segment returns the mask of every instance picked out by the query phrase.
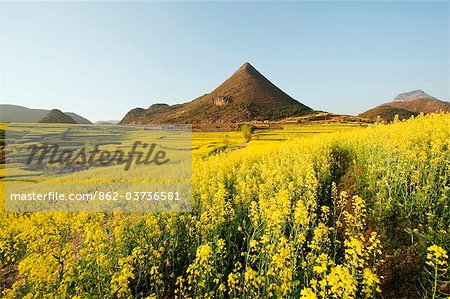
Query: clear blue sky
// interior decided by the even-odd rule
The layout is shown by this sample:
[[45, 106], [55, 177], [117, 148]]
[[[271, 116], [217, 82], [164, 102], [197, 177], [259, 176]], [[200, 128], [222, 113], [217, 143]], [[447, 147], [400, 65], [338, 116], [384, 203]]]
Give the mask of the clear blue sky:
[[156, 102], [177, 103], [185, 102], [210, 91], [232, 74], [243, 63], [248, 61], [275, 84], [296, 99], [316, 109], [341, 113], [356, 114], [383, 102], [390, 101], [397, 93], [419, 89], [444, 100], [449, 100], [449, 2], [383, 2], [170, 2], [0, 2], [0, 103], [18, 104], [32, 108], [57, 108], [78, 113], [92, 120], [121, 119], [128, 110], [135, 107], [147, 107]]

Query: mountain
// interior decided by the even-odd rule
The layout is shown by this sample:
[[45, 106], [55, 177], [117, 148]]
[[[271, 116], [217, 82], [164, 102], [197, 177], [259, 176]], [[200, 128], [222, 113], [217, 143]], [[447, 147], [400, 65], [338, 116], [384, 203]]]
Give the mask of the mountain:
[[[50, 110], [40, 109], [32, 109], [25, 107], [16, 105], [4, 104], [0, 104], [0, 123], [9, 122], [14, 122], [35, 123], [39, 122], [43, 118], [50, 112]], [[92, 124], [89, 120], [77, 114], [70, 112], [65, 112], [79, 124]]]
[[121, 121], [117, 120], [105, 120], [101, 121], [97, 121], [93, 124], [100, 125], [104, 124], [109, 125], [115, 125], [119, 123]]
[[233, 123], [257, 120], [275, 120], [293, 116], [303, 115], [312, 111], [312, 109], [295, 100], [273, 84], [250, 64], [245, 63], [230, 77], [210, 93], [201, 96], [188, 103], [174, 105], [170, 106], [166, 104], [155, 104], [146, 109], [136, 108], [128, 112], [122, 120], [120, 124], [170, 123], [215, 124]]
[[75, 120], [77, 124], [92, 124], [92, 122], [85, 118], [75, 113], [71, 112], [64, 112], [65, 114], [69, 116], [74, 120]]
[[384, 122], [390, 122], [394, 119], [395, 115], [399, 115], [399, 119], [406, 119], [421, 113], [431, 113], [441, 111], [450, 112], [450, 103], [445, 101], [440, 100], [433, 97], [420, 90], [417, 90], [400, 94], [394, 98], [394, 101], [382, 104], [376, 107], [362, 113], [358, 116], [372, 120], [376, 120], [379, 116]]
[[420, 113], [413, 112], [405, 109], [399, 108], [394, 107], [386, 105], [386, 107], [383, 103], [383, 105], [378, 106], [367, 111], [366, 111], [358, 116], [374, 121], [378, 119], [378, 117], [384, 122], [391, 122], [395, 119], [395, 115], [399, 115], [399, 119], [407, 119], [411, 117], [412, 116], [416, 116]]
[[62, 123], [75, 124], [77, 123], [73, 118], [68, 115], [57, 109], [52, 109], [46, 116], [39, 121], [39, 123]]
[[398, 95], [394, 98], [394, 102], [403, 101], [411, 101], [419, 99], [428, 99], [437, 100], [437, 99], [429, 95], [423, 91], [421, 90], [414, 90], [414, 91], [403, 93], [402, 93]]
[[419, 99], [409, 100], [411, 101], [393, 102], [388, 104], [392, 107], [401, 108], [410, 111], [418, 113], [431, 113], [441, 111], [450, 111], [450, 103], [436, 99], [420, 98]]

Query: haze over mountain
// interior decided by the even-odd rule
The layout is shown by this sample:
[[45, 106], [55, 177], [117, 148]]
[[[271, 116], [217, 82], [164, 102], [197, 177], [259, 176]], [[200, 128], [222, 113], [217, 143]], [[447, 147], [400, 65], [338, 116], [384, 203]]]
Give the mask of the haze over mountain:
[[233, 123], [257, 120], [275, 120], [293, 116], [302, 115], [312, 111], [312, 109], [292, 98], [272, 83], [248, 63], [245, 63], [229, 78], [210, 93], [201, 96], [188, 103], [174, 105], [170, 106], [166, 104], [153, 104], [148, 109], [136, 108], [128, 112], [122, 120], [120, 124], [172, 123], [186, 123], [199, 124], [222, 123]]
[[379, 116], [383, 121], [388, 122], [392, 121], [397, 114], [401, 120], [412, 117], [410, 116], [415, 116], [421, 113], [431, 113], [441, 111], [450, 112], [450, 103], [445, 101], [440, 100], [433, 97], [421, 90], [415, 90], [410, 92], [402, 93], [396, 96], [392, 102], [385, 103], [362, 113], [358, 116], [373, 120], [376, 120]]
[[[39, 122], [43, 118], [50, 112], [50, 110], [40, 109], [32, 109], [25, 107], [16, 105], [4, 104], [0, 104], [0, 122], [14, 122], [35, 123]], [[65, 114], [69, 116], [79, 124], [92, 124], [89, 120], [75, 113], [71, 112], [65, 112]]]
[[49, 112], [48, 112], [46, 116], [40, 120], [39, 119], [39, 123], [60, 123], [75, 124], [77, 123], [73, 118], [68, 115], [57, 109], [53, 109]]

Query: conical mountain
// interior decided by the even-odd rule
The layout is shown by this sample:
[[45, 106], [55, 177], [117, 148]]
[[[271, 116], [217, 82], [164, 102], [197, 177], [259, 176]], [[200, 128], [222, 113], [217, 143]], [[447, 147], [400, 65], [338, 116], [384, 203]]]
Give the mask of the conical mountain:
[[52, 109], [46, 116], [39, 121], [41, 123], [64, 123], [75, 124], [77, 123], [73, 118], [68, 115], [57, 109]]
[[152, 105], [147, 109], [137, 108], [130, 111], [120, 123], [127, 124], [158, 123], [188, 123], [197, 124], [220, 123], [232, 123], [250, 121], [256, 120], [260, 121], [267, 120], [275, 120], [307, 113], [311, 111], [311, 109], [292, 98], [272, 83], [252, 66], [248, 63], [245, 63], [230, 77], [210, 93], [204, 95], [190, 102], [183, 104], [171, 106], [166, 106], [159, 104]]
[[308, 107], [301, 104], [285, 93], [271, 82], [248, 63], [245, 63], [229, 78], [209, 94], [202, 98], [201, 101], [206, 102], [210, 101], [219, 105], [228, 102], [249, 104], [250, 103], [268, 108], [290, 105], [302, 105], [304, 109]]

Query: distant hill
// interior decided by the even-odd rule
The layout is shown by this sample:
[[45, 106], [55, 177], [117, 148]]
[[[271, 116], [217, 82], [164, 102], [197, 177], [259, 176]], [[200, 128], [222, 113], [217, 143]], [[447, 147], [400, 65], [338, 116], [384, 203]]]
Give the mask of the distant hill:
[[245, 63], [229, 78], [210, 93], [201, 96], [187, 103], [170, 106], [166, 104], [152, 104], [148, 109], [136, 108], [128, 112], [122, 120], [120, 124], [172, 123], [210, 124], [214, 123], [218, 124], [233, 123], [257, 120], [275, 120], [293, 116], [303, 115], [312, 111], [312, 109], [295, 100], [273, 84], [253, 67], [249, 63]]
[[57, 109], [54, 109], [47, 113], [47, 115], [40, 120], [39, 123], [62, 123], [75, 124], [77, 123], [73, 118], [68, 115]]
[[414, 91], [403, 93], [402, 93], [398, 95], [394, 98], [394, 102], [400, 102], [411, 101], [419, 99], [426, 99], [437, 100], [437, 99], [429, 95], [423, 91], [421, 90], [414, 90]]
[[395, 115], [399, 115], [399, 119], [407, 119], [411, 117], [412, 116], [416, 116], [420, 113], [413, 112], [405, 109], [399, 108], [394, 107], [387, 105], [386, 106], [383, 104], [367, 111], [359, 115], [361, 117], [371, 120], [375, 121], [378, 117], [385, 122], [390, 122], [394, 120], [395, 116]]
[[439, 100], [431, 96], [420, 90], [416, 90], [409, 92], [400, 94], [396, 96], [393, 102], [385, 103], [362, 113], [358, 116], [372, 120], [376, 120], [378, 117], [385, 122], [390, 122], [394, 119], [395, 115], [399, 115], [399, 119], [406, 119], [421, 113], [431, 113], [441, 111], [450, 112], [450, 103]]
[[96, 121], [94, 124], [100, 125], [103, 124], [115, 125], [119, 123], [121, 121], [117, 120], [105, 120], [103, 121]]
[[[32, 109], [25, 107], [16, 105], [4, 104], [0, 104], [0, 122], [15, 122], [36, 123], [46, 116], [51, 110], [39, 109]], [[89, 120], [77, 114], [70, 112], [64, 113], [68, 115], [79, 124], [92, 124]]]
[[77, 124], [92, 124], [92, 122], [85, 118], [75, 113], [71, 112], [64, 112], [65, 114], [69, 116], [76, 121]]

